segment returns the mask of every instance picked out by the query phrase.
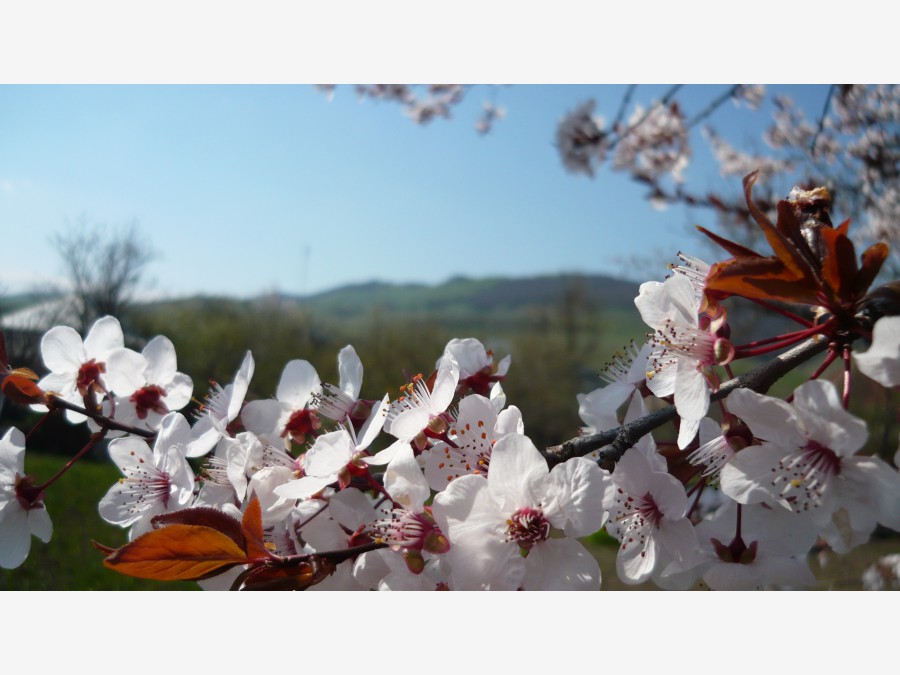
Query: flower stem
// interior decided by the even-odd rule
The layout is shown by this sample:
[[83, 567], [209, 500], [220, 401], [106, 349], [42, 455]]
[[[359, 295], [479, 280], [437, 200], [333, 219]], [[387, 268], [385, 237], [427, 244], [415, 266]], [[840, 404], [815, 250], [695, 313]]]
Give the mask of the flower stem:
[[814, 326], [813, 322], [798, 315], [775, 305], [767, 301], [760, 299], [746, 298], [759, 305], [784, 316], [807, 327], [808, 328]]
[[102, 430], [93, 434], [87, 444], [74, 456], [55, 474], [51, 478], [41, 485], [35, 488], [40, 491], [44, 491], [73, 466], [76, 462], [87, 454], [94, 446], [98, 442], [104, 438], [106, 434], [106, 430]]

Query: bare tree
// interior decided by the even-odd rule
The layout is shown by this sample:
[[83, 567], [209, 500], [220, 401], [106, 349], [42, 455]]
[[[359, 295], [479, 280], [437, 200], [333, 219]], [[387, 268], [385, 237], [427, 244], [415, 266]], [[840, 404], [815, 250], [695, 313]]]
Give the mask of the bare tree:
[[71, 285], [82, 330], [86, 330], [97, 318], [107, 315], [120, 316], [133, 299], [133, 295], [140, 283], [145, 267], [158, 254], [141, 234], [136, 221], [112, 227], [103, 224], [89, 223], [86, 217], [82, 216], [77, 223], [54, 235], [53, 243], [62, 259]]

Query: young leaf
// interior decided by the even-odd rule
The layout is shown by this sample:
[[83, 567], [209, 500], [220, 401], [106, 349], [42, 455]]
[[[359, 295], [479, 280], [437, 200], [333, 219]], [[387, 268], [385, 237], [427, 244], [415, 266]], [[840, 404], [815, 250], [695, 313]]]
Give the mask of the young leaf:
[[261, 515], [261, 507], [258, 498], [254, 494], [245, 511], [241, 525], [241, 531], [243, 539], [243, 547], [246, 552], [248, 558], [267, 558], [271, 555], [266, 548], [263, 537], [263, 529]]
[[211, 527], [196, 525], [173, 524], [147, 533], [118, 549], [104, 560], [104, 566], [129, 576], [163, 581], [180, 580], [200, 580], [222, 572], [233, 566], [250, 562], [244, 552], [230, 537]]
[[243, 540], [240, 521], [219, 510], [209, 507], [194, 507], [155, 516], [151, 521], [154, 528], [177, 524], [203, 526], [216, 530], [226, 535], [239, 547], [243, 549]]

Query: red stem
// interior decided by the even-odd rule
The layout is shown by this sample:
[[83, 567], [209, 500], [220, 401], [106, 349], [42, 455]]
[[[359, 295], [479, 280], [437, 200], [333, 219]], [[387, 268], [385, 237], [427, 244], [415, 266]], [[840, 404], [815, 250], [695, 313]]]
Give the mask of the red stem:
[[843, 388], [843, 392], [842, 403], [845, 410], [849, 410], [849, 404], [851, 385], [851, 371], [850, 350], [850, 346], [845, 344], [842, 351], [842, 355], [844, 363]]
[[760, 299], [746, 298], [753, 302], [770, 310], [778, 313], [809, 328], [814, 325], [811, 321], [782, 308], [767, 301]]
[[87, 444], [74, 456], [55, 474], [51, 478], [35, 489], [43, 492], [75, 464], [80, 459], [86, 455], [96, 443], [103, 439], [106, 434], [106, 429], [93, 434]]
[[814, 380], [818, 378], [837, 357], [837, 352], [833, 349], [831, 349], [826, 356], [825, 360], [823, 362], [810, 377], [809, 380]]
[[26, 436], [26, 444], [38, 430], [50, 417], [55, 411], [55, 409], [50, 409], [35, 425], [29, 432]]
[[753, 356], [764, 355], [782, 349], [805, 339], [824, 332], [831, 329], [834, 323], [834, 319], [830, 319], [823, 324], [801, 331], [791, 334], [779, 343], [769, 345], [755, 349], [750, 349], [736, 348], [735, 359], [747, 358]]

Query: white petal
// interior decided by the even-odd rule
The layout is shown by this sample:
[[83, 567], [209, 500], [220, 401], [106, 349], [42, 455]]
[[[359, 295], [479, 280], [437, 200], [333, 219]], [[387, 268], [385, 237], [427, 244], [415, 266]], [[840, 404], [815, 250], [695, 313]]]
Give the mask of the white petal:
[[459, 379], [459, 365], [451, 358], [446, 356], [442, 358], [440, 367], [437, 373], [431, 393], [429, 411], [433, 414], [438, 414], [445, 411], [450, 404], [454, 396]]
[[31, 546], [31, 534], [28, 524], [27, 512], [16, 504], [13, 509], [5, 509], [5, 514], [0, 523], [0, 567], [7, 569], [17, 568], [26, 560]]
[[873, 329], [873, 339], [869, 350], [863, 353], [853, 353], [857, 366], [862, 373], [886, 387], [900, 387], [900, 316], [884, 316], [877, 321]]
[[635, 542], [618, 550], [616, 563], [617, 573], [622, 582], [630, 585], [641, 583], [649, 579], [653, 572], [657, 560], [658, 545], [653, 537], [647, 537], [642, 547]]
[[10, 427], [0, 441], [0, 485], [14, 485], [16, 478], [16, 474], [24, 474], [25, 435], [15, 427]]
[[373, 407], [372, 411], [360, 430], [359, 439], [356, 448], [361, 450], [368, 448], [381, 431], [386, 421], [386, 416], [390, 406], [390, 398], [387, 393], [379, 405]]
[[176, 353], [173, 343], [167, 337], [160, 335], [149, 341], [142, 351], [142, 355], [146, 358], [148, 365], [145, 375], [147, 382], [155, 384], [163, 384], [171, 381], [177, 370], [177, 360]]
[[298, 410], [308, 406], [312, 394], [321, 392], [321, 382], [315, 369], [307, 360], [292, 360], [284, 368], [275, 397], [281, 402], [289, 403], [293, 409]]
[[776, 492], [772, 487], [773, 469], [777, 468], [780, 461], [788, 455], [783, 448], [768, 443], [757, 446], [750, 446], [742, 450], [727, 464], [723, 467], [720, 476], [720, 481], [722, 492], [742, 505], [766, 501], [773, 502], [780, 501], [780, 491]]
[[525, 576], [522, 583], [523, 590], [576, 591], [593, 591], [600, 590], [601, 574], [597, 560], [578, 542], [571, 538], [548, 539], [548, 540], [534, 546], [525, 560]]
[[290, 414], [290, 404], [284, 403], [270, 399], [249, 402], [243, 409], [241, 415], [242, 422], [247, 430], [268, 441], [273, 441], [278, 438]]
[[512, 406], [498, 413], [497, 420], [494, 430], [495, 436], [495, 440], [498, 440], [504, 436], [515, 433], [524, 434], [524, 424], [521, 412], [516, 406]]
[[676, 367], [676, 378], [674, 395], [676, 408], [680, 417], [687, 419], [696, 420], [699, 426], [699, 421], [708, 413], [710, 392], [708, 380], [699, 368], [699, 364], [696, 360], [679, 357]]
[[549, 469], [546, 461], [528, 437], [517, 434], [505, 437], [497, 442], [492, 450], [490, 467], [488, 473], [488, 485], [492, 496], [502, 509], [510, 513], [522, 507], [534, 507], [547, 497]]
[[45, 543], [49, 542], [52, 536], [53, 529], [51, 520], [48, 511], [44, 508], [28, 509], [27, 515], [28, 519], [28, 524], [31, 534], [35, 536]]
[[555, 527], [563, 529], [569, 537], [584, 537], [598, 531], [605, 522], [607, 514], [603, 506], [605, 496], [612, 485], [609, 475], [599, 468], [595, 462], [580, 457], [571, 459], [554, 467], [550, 473], [548, 481], [551, 487], [552, 502], [543, 509], [545, 515]]
[[362, 383], [364, 370], [361, 362], [355, 350], [351, 345], [347, 345], [339, 352], [338, 359], [339, 378], [341, 390], [354, 400], [358, 398]]
[[739, 389], [732, 392], [726, 399], [726, 404], [729, 411], [743, 420], [750, 428], [755, 437], [772, 442], [788, 450], [792, 450], [805, 445], [806, 439], [801, 422], [793, 406], [779, 399], [762, 395], [747, 389]]
[[803, 384], [795, 390], [795, 396], [793, 404], [806, 428], [808, 437], [844, 456], [852, 455], [864, 445], [868, 437], [868, 430], [865, 421], [856, 417], [843, 409], [842, 402], [833, 383], [821, 380], [813, 380]]
[[124, 336], [118, 320], [111, 316], [106, 316], [97, 320], [90, 329], [84, 341], [84, 347], [87, 358], [103, 362], [113, 350], [124, 347]]
[[405, 410], [395, 417], [386, 431], [397, 438], [402, 441], [410, 441], [422, 431], [424, 430], [431, 418], [429, 411], [420, 407]]
[[308, 499], [328, 486], [334, 479], [329, 476], [305, 476], [290, 481], [274, 488], [274, 493], [280, 497], [289, 500], [304, 499]]
[[349, 433], [344, 428], [318, 436], [312, 447], [307, 451], [304, 466], [305, 473], [309, 476], [331, 477], [328, 482], [333, 481], [339, 471], [345, 467], [352, 457], [353, 453], [352, 441]]
[[407, 445], [400, 448], [388, 465], [384, 477], [384, 487], [394, 500], [401, 504], [407, 510], [417, 512], [421, 511], [424, 503], [430, 497], [430, 489], [416, 460], [411, 446]]
[[187, 375], [179, 372], [175, 374], [169, 382], [163, 384], [167, 394], [164, 399], [165, 405], [171, 410], [179, 410], [186, 406], [190, 401], [193, 393], [193, 386], [192, 379]]
[[106, 372], [103, 379], [109, 389], [120, 396], [128, 397], [138, 389], [144, 386], [147, 381], [144, 374], [148, 366], [147, 361], [143, 355], [126, 348], [112, 351], [106, 360]]
[[250, 351], [247, 351], [238, 372], [236, 373], [231, 392], [227, 416], [228, 422], [236, 419], [248, 391], [250, 380], [252, 379], [255, 369], [255, 362]]
[[41, 339], [41, 353], [45, 365], [51, 372], [77, 372], [85, 361], [84, 347], [82, 339], [78, 333], [70, 327], [64, 326], [58, 326], [50, 329]]

